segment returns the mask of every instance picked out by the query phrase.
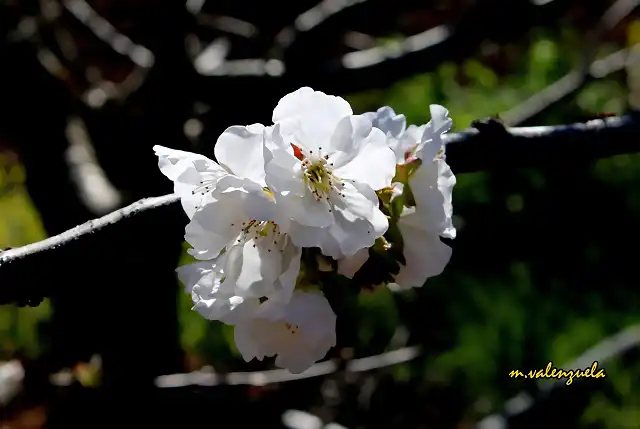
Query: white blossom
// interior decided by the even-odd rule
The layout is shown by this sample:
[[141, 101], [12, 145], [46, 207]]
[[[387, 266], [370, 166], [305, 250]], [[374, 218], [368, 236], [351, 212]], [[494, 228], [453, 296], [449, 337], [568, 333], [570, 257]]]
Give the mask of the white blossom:
[[261, 360], [265, 357], [276, 356], [275, 364], [280, 367], [288, 369], [291, 373], [300, 373], [307, 369], [313, 364], [325, 357], [329, 349], [336, 345], [336, 316], [326, 298], [320, 292], [305, 292], [296, 290], [288, 303], [284, 304], [272, 300], [268, 300], [262, 304], [258, 316], [248, 319], [244, 319], [235, 325], [234, 332], [235, 343], [237, 348], [247, 362], [254, 358]]
[[263, 152], [265, 128], [262, 124], [254, 124], [245, 127], [233, 126], [224, 131], [217, 141], [214, 151], [218, 163], [200, 154], [171, 149], [157, 144], [153, 148], [159, 160], [158, 164], [162, 173], [174, 182], [174, 192], [181, 197], [181, 202], [186, 214], [191, 218], [197, 209], [202, 203], [202, 197], [214, 189], [219, 179], [228, 175], [233, 175], [243, 178], [247, 178], [264, 186], [264, 163]]
[[186, 229], [185, 240], [194, 247], [187, 251], [197, 259], [204, 261], [178, 268], [179, 277], [192, 295], [196, 309], [206, 318], [231, 323], [232, 312], [248, 317], [257, 308], [258, 300], [265, 297], [286, 303], [293, 292], [300, 267], [301, 249], [295, 246], [274, 220], [275, 203], [267, 192], [259, 185], [249, 180], [229, 175], [219, 180], [216, 189], [206, 197], [209, 201], [196, 211]]
[[[324, 358], [336, 342], [336, 316], [324, 294], [296, 285], [301, 269], [302, 247], [319, 247], [322, 253], [318, 267], [324, 271], [333, 269], [328, 257], [337, 260], [337, 273], [352, 279], [368, 259], [371, 246], [388, 231], [390, 219], [394, 219], [402, 236], [404, 260], [394, 282], [402, 287], [419, 287], [429, 278], [441, 273], [451, 257], [451, 248], [441, 241], [441, 237], [454, 238], [456, 233], [452, 223], [452, 189], [457, 180], [446, 162], [442, 135], [451, 129], [452, 122], [445, 107], [430, 105], [431, 120], [423, 126], [406, 125], [406, 118], [387, 107], [361, 115], [354, 115], [349, 103], [341, 98], [304, 87], [283, 97], [275, 108], [270, 127], [259, 124], [229, 127], [219, 138], [214, 149], [215, 161], [198, 154], [154, 146], [161, 172], [174, 182], [174, 190], [190, 220], [185, 229], [185, 240], [193, 247], [187, 251], [198, 261], [175, 270], [197, 310], [205, 318], [233, 325], [236, 346], [246, 361], [274, 356], [276, 365], [297, 374]], [[379, 209], [378, 190], [384, 203], [392, 201], [389, 218]], [[396, 220], [397, 213], [408, 194], [416, 206], [406, 207]], [[396, 167], [411, 163], [410, 168]]]
[[393, 153], [387, 145], [385, 135], [373, 126], [366, 116], [354, 115], [348, 103], [342, 98], [329, 95], [304, 87], [282, 98], [273, 112], [273, 122], [278, 125], [279, 136], [272, 138], [273, 144], [266, 147], [266, 182], [282, 212], [289, 220], [288, 231], [295, 244], [304, 247], [319, 247], [325, 255], [338, 259], [352, 255], [359, 250], [371, 246], [388, 228], [388, 220], [378, 207], [378, 199], [375, 191], [390, 185], [395, 172], [395, 162]]

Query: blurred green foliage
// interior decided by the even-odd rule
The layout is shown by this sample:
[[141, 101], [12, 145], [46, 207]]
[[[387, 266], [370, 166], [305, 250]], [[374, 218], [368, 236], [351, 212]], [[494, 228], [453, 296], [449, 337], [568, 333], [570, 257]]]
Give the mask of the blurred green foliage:
[[[25, 172], [23, 167], [6, 154], [0, 153], [0, 249], [10, 247], [16, 247], [40, 240], [46, 236], [38, 215], [34, 208], [24, 187]], [[16, 352], [21, 352], [30, 356], [37, 356], [42, 349], [42, 343], [38, 335], [38, 324], [47, 320], [49, 313], [49, 302], [45, 301], [39, 306], [35, 308], [0, 307], [0, 359], [5, 358]]]
[[[432, 300], [447, 320], [435, 320], [443, 325], [431, 327], [432, 335], [421, 340], [428, 351], [432, 343], [434, 352], [428, 352], [421, 371], [412, 366], [400, 366], [391, 370], [398, 379], [423, 378], [427, 384], [452, 386], [462, 382], [461, 417], [474, 419], [498, 410], [503, 402], [525, 387], [523, 381], [507, 379], [508, 371], [533, 365], [541, 367], [551, 360], [558, 366], [567, 363], [604, 338], [640, 320], [638, 301], [633, 302], [630, 285], [614, 279], [612, 284], [602, 284], [603, 289], [620, 287], [623, 305], [614, 306], [597, 292], [585, 291], [583, 297], [574, 300], [566, 298], [580, 293], [580, 285], [570, 285], [561, 280], [544, 294], [540, 293], [528, 261], [512, 260], [505, 273], [498, 266], [493, 276], [480, 278], [461, 271], [430, 280], [422, 291], [412, 291], [401, 299], [384, 289], [361, 296], [357, 313], [358, 355], [382, 352], [403, 320], [398, 300], [421, 302], [428, 324], [434, 324], [428, 314]], [[386, 104], [405, 114], [409, 123], [421, 124], [428, 120], [428, 104], [439, 103], [449, 108], [456, 130], [464, 129], [473, 121], [509, 109], [558, 79], [578, 65], [580, 52], [576, 35], [566, 28], [555, 34], [538, 33], [527, 51], [516, 45], [503, 48], [513, 60], [507, 73], [499, 75], [478, 59], [470, 59], [462, 64], [444, 63], [436, 72], [417, 76], [397, 84], [391, 88], [348, 96], [356, 112], [369, 111]], [[616, 429], [639, 427], [640, 386], [631, 382], [640, 378], [640, 362], [630, 367], [615, 359], [604, 366], [610, 376], [603, 381], [603, 393], [595, 394], [583, 417], [584, 426]], [[534, 199], [548, 191], [548, 176], [535, 168], [519, 172], [527, 188], [506, 194], [492, 186], [491, 172], [460, 174], [454, 192], [454, 206], [477, 207], [491, 206], [517, 215], [531, 210]], [[233, 330], [221, 324], [207, 322], [191, 309], [191, 298], [182, 292], [179, 302], [182, 345], [198, 364], [213, 363], [220, 369], [238, 367], [240, 358], [233, 344]], [[24, 173], [18, 164], [0, 170], [0, 247], [36, 241], [45, 235], [22, 185]], [[568, 104], [550, 112], [544, 123], [561, 123], [580, 115], [605, 111], [622, 112], [628, 91], [617, 75], [587, 85]], [[627, 208], [638, 220], [640, 206], [640, 153], [597, 160], [590, 171], [594, 179], [612, 192], [623, 192]], [[0, 346], [2, 350], [38, 352], [37, 324], [47, 317], [48, 307], [46, 303], [35, 309], [0, 308]], [[596, 264], [607, 249], [594, 244], [585, 248], [585, 258]], [[629, 43], [640, 40], [640, 23], [630, 25]], [[455, 221], [461, 235], [465, 235], [465, 218], [457, 215]], [[625, 226], [613, 223], [610, 234], [624, 234]], [[599, 51], [601, 55], [613, 52], [614, 48], [605, 46]], [[185, 253], [181, 264], [188, 263], [191, 258]], [[477, 406], [479, 399], [490, 405]]]

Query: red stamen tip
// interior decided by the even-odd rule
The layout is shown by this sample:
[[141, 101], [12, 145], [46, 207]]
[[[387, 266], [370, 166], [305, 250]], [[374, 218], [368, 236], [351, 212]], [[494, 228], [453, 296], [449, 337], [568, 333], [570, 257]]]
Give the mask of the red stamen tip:
[[291, 145], [294, 151], [294, 156], [298, 159], [302, 161], [304, 159], [304, 155], [302, 153], [300, 148], [292, 143], [291, 144]]

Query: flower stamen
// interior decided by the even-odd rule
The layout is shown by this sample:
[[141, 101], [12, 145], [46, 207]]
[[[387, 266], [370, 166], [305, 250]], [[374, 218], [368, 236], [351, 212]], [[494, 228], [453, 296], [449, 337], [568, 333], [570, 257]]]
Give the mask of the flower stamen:
[[312, 194], [317, 201], [324, 199], [329, 203], [331, 208], [334, 208], [330, 201], [330, 197], [334, 191], [340, 196], [344, 197], [342, 191], [345, 183], [333, 174], [333, 163], [328, 163], [329, 155], [321, 156], [322, 148], [318, 148], [320, 153], [317, 157], [312, 156], [313, 151], [309, 151], [309, 156], [305, 157], [301, 150], [302, 157], [303, 179]]
[[[284, 252], [285, 247], [288, 242], [288, 236], [280, 231], [279, 225], [273, 221], [260, 221], [253, 219], [243, 223], [235, 243], [245, 243], [253, 239], [252, 248], [262, 243], [261, 248], [265, 248], [269, 252], [275, 251]], [[234, 227], [233, 223], [229, 226]]]
[[299, 327], [298, 325], [294, 325], [287, 323], [289, 322], [284, 322], [284, 325], [286, 329], [289, 333], [293, 335], [297, 334]]

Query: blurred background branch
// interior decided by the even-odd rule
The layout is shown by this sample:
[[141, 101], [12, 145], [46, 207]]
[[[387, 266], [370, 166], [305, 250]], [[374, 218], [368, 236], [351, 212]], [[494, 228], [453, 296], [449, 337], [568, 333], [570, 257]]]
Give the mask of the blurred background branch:
[[542, 113], [554, 104], [562, 101], [593, 80], [605, 77], [612, 73], [634, 66], [640, 58], [640, 51], [637, 45], [611, 54], [603, 59], [595, 60], [598, 44], [603, 37], [637, 9], [640, 5], [640, 0], [618, 0], [609, 7], [595, 27], [584, 36], [584, 48], [582, 64], [579, 70], [573, 71], [519, 105], [503, 113], [501, 117], [508, 125], [515, 126], [535, 123]]

